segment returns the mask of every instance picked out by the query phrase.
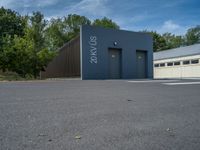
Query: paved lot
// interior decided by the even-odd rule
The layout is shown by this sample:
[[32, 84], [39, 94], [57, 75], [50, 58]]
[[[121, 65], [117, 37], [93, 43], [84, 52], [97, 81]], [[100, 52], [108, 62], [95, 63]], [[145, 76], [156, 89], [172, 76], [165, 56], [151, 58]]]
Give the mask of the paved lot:
[[8, 82], [0, 83], [0, 150], [94, 150], [200, 150], [200, 84], [183, 84], [173, 85], [163, 83], [171, 83], [200, 82], [195, 80], [169, 81], [162, 80], [160, 81], [130, 82], [123, 80], [87, 81], [71, 80], [64, 80], [60, 81], [48, 81], [26, 82]]

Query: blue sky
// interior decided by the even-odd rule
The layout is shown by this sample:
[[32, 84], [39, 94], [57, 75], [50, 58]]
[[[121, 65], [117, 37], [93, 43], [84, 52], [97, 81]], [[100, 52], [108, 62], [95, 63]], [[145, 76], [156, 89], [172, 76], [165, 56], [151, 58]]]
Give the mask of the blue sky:
[[81, 15], [83, 15], [91, 19], [100, 18], [105, 16], [110, 18], [120, 25], [121, 29], [136, 31], [147, 29], [148, 30], [154, 30], [160, 33], [169, 32], [179, 35], [183, 35], [187, 30], [188, 28], [193, 27], [200, 24], [200, 0], [0, 0], [0, 6], [4, 6], [6, 8], [10, 8], [15, 10], [22, 14], [27, 14], [33, 11], [41, 11], [45, 15], [46, 19], [53, 17], [60, 17], [65, 16], [71, 13], [75, 13]]

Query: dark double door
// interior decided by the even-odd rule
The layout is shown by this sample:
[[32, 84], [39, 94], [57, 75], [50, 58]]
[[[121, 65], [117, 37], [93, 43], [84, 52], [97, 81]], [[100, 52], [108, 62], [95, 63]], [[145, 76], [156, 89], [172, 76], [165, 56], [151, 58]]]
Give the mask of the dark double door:
[[[121, 49], [109, 49], [109, 62], [108, 66], [109, 70], [109, 78], [112, 79], [120, 79], [121, 77], [122, 64], [121, 57]], [[146, 63], [147, 55], [146, 57], [147, 53], [146, 51], [136, 51], [136, 68], [132, 67], [132, 69], [135, 69], [136, 75], [136, 77], [140, 79], [148, 77], [147, 76], [147, 61]]]

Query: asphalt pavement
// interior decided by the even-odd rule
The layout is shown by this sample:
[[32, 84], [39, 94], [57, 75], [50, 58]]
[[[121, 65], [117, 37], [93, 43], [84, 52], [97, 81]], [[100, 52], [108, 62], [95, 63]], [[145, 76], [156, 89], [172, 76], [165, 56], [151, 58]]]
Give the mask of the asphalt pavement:
[[[200, 82], [197, 80], [158, 80], [154, 81], [148, 80], [143, 80], [129, 82], [129, 80], [90, 80], [86, 81], [76, 80], [50, 80], [46, 81], [14, 82], [0, 82], [0, 150], [200, 150]], [[164, 84], [166, 83], [180, 83], [178, 84]], [[186, 82], [191, 84], [182, 84]], [[192, 82], [199, 82], [195, 84]]]

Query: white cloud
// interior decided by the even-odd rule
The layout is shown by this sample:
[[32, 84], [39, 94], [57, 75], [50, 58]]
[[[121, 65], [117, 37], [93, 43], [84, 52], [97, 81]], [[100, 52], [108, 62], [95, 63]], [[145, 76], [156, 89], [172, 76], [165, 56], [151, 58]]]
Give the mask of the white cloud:
[[164, 33], [168, 32], [173, 33], [177, 35], [180, 35], [185, 34], [186, 30], [186, 27], [184, 27], [176, 23], [171, 20], [168, 20], [164, 22], [162, 26], [157, 29], [158, 32], [160, 33]]
[[1, 0], [0, 2], [0, 6], [3, 6], [7, 8], [20, 8], [25, 7], [23, 8], [34, 7], [44, 7], [56, 4], [59, 0]]
[[13, 4], [14, 6], [15, 0], [1, 0], [0, 3], [0, 7], [3, 6], [3, 7], [7, 7], [12, 8]]
[[150, 20], [150, 19], [152, 20], [155, 16], [156, 15], [152, 15], [147, 12], [143, 11], [145, 12], [138, 14], [132, 14], [132, 16], [119, 16], [121, 17], [116, 16], [114, 20], [121, 28], [122, 29], [126, 30], [139, 31], [145, 30], [147, 28], [141, 28], [141, 23], [142, 25], [145, 21], [146, 23], [146, 20]]
[[69, 7], [66, 8], [68, 13], [77, 13], [82, 15], [86, 15], [86, 16], [88, 15], [97, 17], [95, 16], [105, 16], [109, 13], [109, 9], [106, 6], [107, 0], [82, 0], [78, 3], [74, 4]]
[[57, 3], [59, 1], [57, 0], [41, 0], [43, 1], [39, 0], [35, 0], [34, 2], [36, 6], [41, 7], [43, 7], [53, 5]]
[[168, 30], [176, 30], [180, 28], [180, 25], [179, 25], [175, 23], [171, 20], [167, 20], [169, 21], [165, 21], [162, 27], [163, 29]]
[[169, 1], [171, 2], [167, 1], [164, 0], [164, 3], [163, 1], [161, 7], [168, 8], [168, 9], [174, 7], [181, 6], [179, 5], [183, 4], [187, 2], [187, 0], [179, 0]]

